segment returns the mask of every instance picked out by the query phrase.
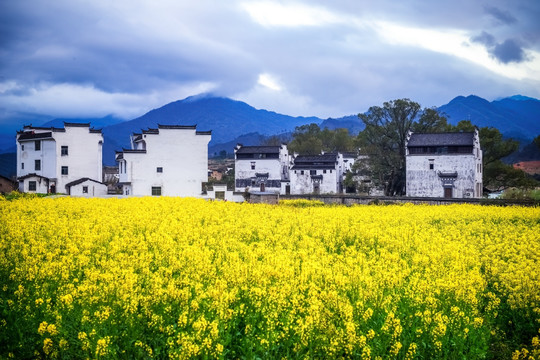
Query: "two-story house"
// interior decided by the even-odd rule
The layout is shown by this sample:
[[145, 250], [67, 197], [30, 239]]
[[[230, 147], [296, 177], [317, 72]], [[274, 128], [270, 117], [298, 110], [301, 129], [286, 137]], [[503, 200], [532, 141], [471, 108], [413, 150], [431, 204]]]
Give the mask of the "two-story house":
[[[94, 180], [93, 184], [98, 183], [102, 180], [102, 156], [103, 136], [101, 130], [90, 128], [90, 124], [71, 123], [65, 122], [63, 128], [24, 126], [22, 131], [17, 131], [17, 179], [19, 183], [19, 191], [24, 192], [47, 193], [70, 193], [72, 185], [81, 187], [80, 192], [86, 191], [87, 196], [91, 195], [88, 186], [77, 181], [84, 178]], [[106, 186], [99, 186], [98, 191], [94, 190], [93, 195], [101, 195], [106, 192]]]
[[437, 133], [409, 133], [406, 145], [406, 196], [417, 197], [471, 198], [482, 198], [483, 187], [482, 182], [482, 153], [478, 131], [473, 132]]
[[345, 165], [344, 161], [343, 154], [339, 153], [329, 153], [318, 155], [297, 155], [293, 157], [290, 173], [291, 194], [328, 193], [341, 193], [343, 190], [343, 177]]
[[211, 139], [211, 131], [197, 131], [195, 126], [169, 125], [158, 125], [157, 129], [150, 129], [144, 130], [140, 133], [134, 133], [131, 137], [131, 149], [124, 149], [116, 153], [116, 160], [119, 166], [119, 182], [122, 186], [123, 195], [150, 196], [183, 196], [202, 197], [202, 183], [208, 181], [208, 144]]
[[247, 190], [251, 192], [255, 191], [272, 192], [283, 194], [289, 192], [289, 155], [287, 147], [285, 144], [278, 146], [245, 146], [238, 144], [234, 150], [235, 156], [235, 191], [239, 192], [243, 192]]

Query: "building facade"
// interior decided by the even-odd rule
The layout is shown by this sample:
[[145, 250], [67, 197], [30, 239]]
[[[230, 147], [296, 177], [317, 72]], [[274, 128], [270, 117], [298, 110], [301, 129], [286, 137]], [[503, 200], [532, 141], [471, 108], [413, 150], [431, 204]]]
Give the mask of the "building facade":
[[136, 133], [131, 136], [131, 149], [124, 149], [116, 153], [116, 158], [119, 168], [119, 181], [124, 195], [147, 196], [162, 196], [202, 197], [202, 183], [208, 181], [208, 144], [211, 139], [211, 131], [197, 131], [195, 126], [165, 125], [158, 125], [157, 129], [144, 130], [140, 133]]
[[483, 170], [482, 159], [482, 153], [478, 131], [473, 132], [439, 133], [409, 133], [406, 145], [406, 196], [417, 197], [471, 198], [481, 198], [483, 193], [482, 174]]
[[49, 193], [67, 193], [66, 184], [82, 178], [88, 178], [98, 181], [102, 180], [102, 158], [103, 136], [101, 130], [90, 128], [90, 124], [70, 123], [64, 122], [64, 128], [49, 127], [51, 128], [25, 126], [22, 131], [17, 132], [17, 179], [19, 183], [19, 191], [26, 192]]
[[333, 193], [335, 194], [343, 192], [343, 177], [345, 165], [342, 153], [331, 153], [333, 154], [309, 155], [296, 155], [292, 160], [292, 166], [290, 172], [291, 194], [306, 194]]
[[245, 146], [238, 144], [234, 150], [235, 156], [235, 192], [242, 192], [247, 191], [252, 192], [256, 191], [280, 193], [284, 194], [288, 192], [290, 187], [289, 174], [289, 155], [287, 147], [285, 144], [278, 146]]

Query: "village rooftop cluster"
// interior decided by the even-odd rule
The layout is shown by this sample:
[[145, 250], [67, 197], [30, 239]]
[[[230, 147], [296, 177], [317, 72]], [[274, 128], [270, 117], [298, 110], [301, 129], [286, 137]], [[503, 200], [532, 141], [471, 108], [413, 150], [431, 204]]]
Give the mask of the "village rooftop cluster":
[[[131, 135], [131, 148], [117, 151], [116, 156], [118, 167], [118, 185], [123, 196], [167, 196], [190, 197], [244, 201], [246, 193], [264, 193], [288, 195], [317, 194], [339, 194], [345, 192], [344, 180], [347, 173], [352, 171], [354, 163], [366, 157], [354, 153], [325, 153], [314, 155], [290, 153], [286, 144], [275, 146], [244, 146], [239, 144], [234, 148], [235, 162], [235, 185], [234, 190], [215, 184], [213, 189], [203, 192], [203, 183], [208, 182], [208, 144], [211, 139], [211, 131], [198, 131], [195, 126], [159, 125], [154, 129], [148, 129]], [[26, 126], [17, 133], [17, 178], [19, 191], [31, 193], [56, 193], [88, 197], [105, 196], [111, 192], [105, 183], [110, 173], [103, 171], [102, 155], [104, 138], [101, 130], [92, 128], [89, 123], [83, 124], [65, 122], [63, 128]], [[406, 182], [407, 196], [417, 197], [466, 198], [482, 198], [482, 153], [478, 131], [470, 132], [429, 134], [409, 133], [406, 146]], [[355, 175], [358, 182], [369, 183], [371, 178]], [[369, 195], [382, 195], [382, 191], [372, 188]]]

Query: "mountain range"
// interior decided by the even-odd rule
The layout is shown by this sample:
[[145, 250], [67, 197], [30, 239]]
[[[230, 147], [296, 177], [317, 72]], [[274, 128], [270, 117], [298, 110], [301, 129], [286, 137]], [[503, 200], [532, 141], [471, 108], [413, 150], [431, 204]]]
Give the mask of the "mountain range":
[[[272, 135], [280, 135], [283, 140], [289, 138], [295, 127], [315, 122], [322, 128], [347, 128], [354, 135], [365, 128], [356, 114], [339, 118], [322, 119], [317, 117], [293, 117], [265, 110], [256, 109], [243, 102], [210, 95], [198, 95], [164, 105], [132, 120], [126, 121], [110, 116], [102, 118], [82, 119], [51, 119], [45, 115], [35, 116], [36, 121], [30, 121], [34, 126], [62, 127], [64, 122], [90, 122], [93, 127], [103, 129], [104, 138], [103, 157], [105, 165], [114, 165], [114, 151], [130, 147], [129, 135], [142, 129], [155, 128], [160, 124], [197, 125], [197, 129], [203, 131], [212, 130], [212, 140], [209, 145], [209, 155], [212, 156], [224, 150], [231, 154], [237, 142], [247, 145], [257, 145]], [[477, 96], [471, 95], [466, 97], [459, 96], [437, 109], [447, 116], [449, 122], [454, 125], [461, 120], [468, 120], [480, 127], [489, 126], [497, 128], [507, 137], [513, 137], [527, 142], [540, 133], [540, 100], [518, 95], [490, 102]], [[15, 153], [15, 132], [0, 125], [0, 153]], [[11, 176], [15, 171], [12, 155], [0, 154], [0, 175]]]

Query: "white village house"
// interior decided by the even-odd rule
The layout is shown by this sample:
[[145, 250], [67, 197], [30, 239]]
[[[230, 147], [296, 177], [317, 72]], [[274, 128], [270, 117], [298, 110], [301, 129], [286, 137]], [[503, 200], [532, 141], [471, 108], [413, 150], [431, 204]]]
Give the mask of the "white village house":
[[292, 160], [292, 165], [290, 173], [291, 190], [291, 194], [306, 194], [333, 193], [335, 194], [343, 192], [343, 179], [344, 169], [350, 166], [344, 162], [344, 158], [342, 153], [328, 153], [319, 155], [295, 155]]
[[234, 150], [235, 156], [235, 192], [243, 192], [247, 190], [250, 192], [269, 192], [287, 194], [290, 188], [289, 177], [289, 155], [287, 147], [285, 144], [278, 146], [245, 146], [238, 144]]
[[406, 195], [412, 197], [475, 198], [481, 198], [483, 189], [482, 180], [482, 153], [477, 129], [476, 132], [437, 133], [409, 133], [406, 145]]
[[103, 136], [101, 130], [90, 128], [90, 124], [71, 123], [65, 122], [63, 128], [49, 127], [40, 127], [24, 126], [22, 131], [18, 131], [16, 139], [17, 145], [17, 179], [19, 183], [19, 191], [24, 192], [47, 193], [65, 193], [70, 194], [73, 186], [80, 186], [74, 191], [82, 193], [89, 190], [88, 185], [78, 181], [83, 178], [93, 181], [93, 193], [84, 193], [88, 196], [106, 195], [106, 186], [100, 182], [102, 178], [102, 156]]
[[140, 133], [136, 133], [131, 136], [131, 149], [124, 149], [116, 153], [116, 160], [119, 165], [119, 179], [124, 195], [146, 196], [150, 195], [157, 196], [181, 196], [202, 197], [202, 183], [208, 181], [208, 144], [211, 139], [211, 131], [197, 131], [195, 126], [169, 125], [158, 125], [157, 129], [144, 130]]

